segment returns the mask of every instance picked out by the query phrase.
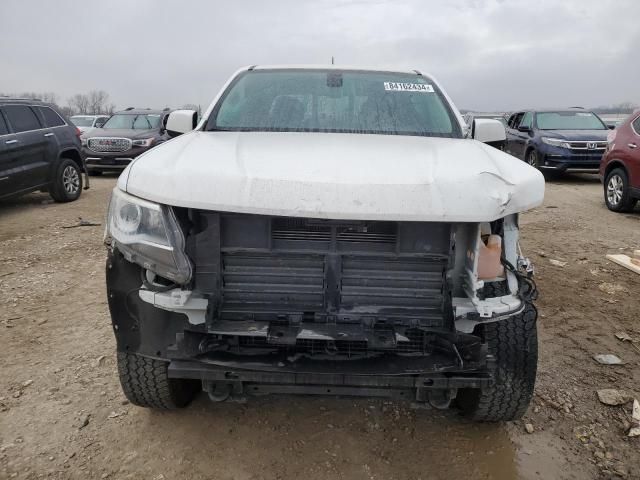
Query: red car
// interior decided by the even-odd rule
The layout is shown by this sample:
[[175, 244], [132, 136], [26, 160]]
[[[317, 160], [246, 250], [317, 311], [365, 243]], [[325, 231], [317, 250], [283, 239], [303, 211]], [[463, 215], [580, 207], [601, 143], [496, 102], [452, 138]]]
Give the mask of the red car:
[[627, 212], [632, 210], [640, 196], [640, 109], [636, 111], [608, 135], [608, 143], [607, 148], [601, 160], [599, 174], [604, 187], [604, 200], [609, 209], [616, 212]]

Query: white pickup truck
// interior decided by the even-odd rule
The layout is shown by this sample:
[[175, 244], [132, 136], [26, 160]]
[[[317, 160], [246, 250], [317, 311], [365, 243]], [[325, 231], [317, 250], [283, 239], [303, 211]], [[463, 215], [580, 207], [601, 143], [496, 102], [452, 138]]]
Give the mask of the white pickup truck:
[[537, 170], [486, 144], [505, 140], [505, 129], [499, 121], [478, 119], [471, 130], [440, 85], [431, 76], [415, 71], [313, 66], [266, 66], [243, 68], [231, 78], [197, 124], [194, 111], [172, 111], [166, 129], [174, 138], [136, 158], [121, 175], [111, 198], [106, 236], [108, 301], [117, 342], [119, 375], [125, 394], [136, 405], [160, 408], [183, 407], [202, 389], [214, 400], [245, 400], [248, 396], [280, 393], [379, 396], [428, 403], [439, 409], [454, 405], [478, 421], [516, 420], [526, 411], [534, 389], [537, 359], [535, 290], [531, 267], [519, 248], [518, 213], [542, 204], [545, 180]]

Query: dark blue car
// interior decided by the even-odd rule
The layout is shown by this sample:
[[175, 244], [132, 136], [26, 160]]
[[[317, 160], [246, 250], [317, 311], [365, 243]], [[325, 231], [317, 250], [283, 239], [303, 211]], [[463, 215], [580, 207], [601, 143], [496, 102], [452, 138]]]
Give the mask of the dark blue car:
[[542, 170], [569, 171], [598, 171], [600, 161], [607, 145], [608, 127], [595, 113], [581, 109], [569, 109], [571, 110], [538, 111], [522, 111], [512, 114], [508, 119], [505, 151]]

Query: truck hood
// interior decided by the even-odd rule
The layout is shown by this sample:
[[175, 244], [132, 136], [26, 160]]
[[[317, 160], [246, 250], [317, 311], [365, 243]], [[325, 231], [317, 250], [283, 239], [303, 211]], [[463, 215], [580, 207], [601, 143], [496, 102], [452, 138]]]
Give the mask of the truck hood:
[[540, 172], [511, 156], [474, 140], [363, 134], [240, 132], [206, 132], [196, 131], [173, 139], [138, 157], [121, 175], [117, 186], [133, 195], [159, 203], [182, 207], [242, 213], [339, 219], [415, 221], [490, 221], [540, 205], [543, 200], [544, 180]]

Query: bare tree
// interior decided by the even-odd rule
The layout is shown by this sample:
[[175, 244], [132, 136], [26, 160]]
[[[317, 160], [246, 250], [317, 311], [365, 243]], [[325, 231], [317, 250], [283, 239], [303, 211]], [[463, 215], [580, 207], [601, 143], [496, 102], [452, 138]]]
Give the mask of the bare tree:
[[88, 96], [84, 94], [76, 94], [68, 99], [68, 104], [71, 110], [78, 114], [87, 114], [89, 110], [90, 101]]
[[[9, 93], [5, 96], [35, 99], [39, 99], [47, 103], [57, 105], [66, 115], [83, 114], [105, 114], [112, 115], [117, 105], [109, 102], [109, 94], [102, 90], [94, 90], [86, 94], [75, 94], [67, 99], [67, 105], [63, 107], [59, 104], [59, 95], [54, 92], [24, 92], [20, 94]], [[6, 95], [0, 92], [0, 96]]]
[[40, 97], [44, 102], [56, 105], [58, 105], [58, 95], [54, 92], [43, 92]]
[[66, 116], [69, 117], [75, 114], [75, 113], [71, 107], [69, 106], [63, 106], [61, 107], [59, 106], [60, 111]]
[[108, 93], [102, 90], [93, 90], [88, 93], [89, 103], [89, 108], [92, 114], [99, 114], [103, 113], [106, 109], [109, 98]]
[[20, 98], [37, 99], [41, 99], [41, 94], [39, 94], [35, 92], [24, 92], [19, 95], [16, 95]]

